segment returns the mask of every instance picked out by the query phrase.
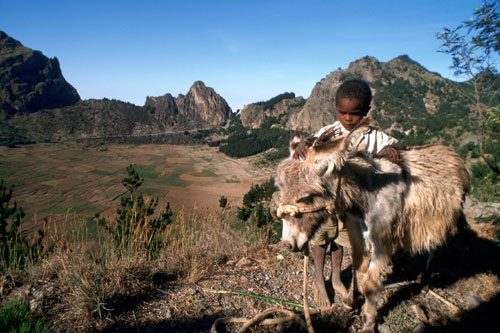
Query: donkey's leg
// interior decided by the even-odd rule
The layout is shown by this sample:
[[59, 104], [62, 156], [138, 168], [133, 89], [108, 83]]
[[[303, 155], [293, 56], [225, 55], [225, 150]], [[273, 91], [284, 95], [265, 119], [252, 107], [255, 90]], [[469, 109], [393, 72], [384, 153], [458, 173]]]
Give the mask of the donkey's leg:
[[362, 293], [365, 297], [365, 302], [362, 313], [364, 323], [363, 332], [374, 332], [377, 318], [377, 304], [383, 284], [383, 274], [387, 266], [384, 261], [376, 260], [373, 256], [368, 269], [360, 284]]
[[360, 269], [364, 266], [363, 262], [365, 259], [365, 247], [361, 229], [361, 223], [363, 222], [361, 218], [350, 215], [346, 215], [346, 220], [345, 224], [348, 232], [349, 241], [351, 245], [352, 259], [352, 271], [353, 269], [352, 281], [349, 293], [347, 298], [343, 300], [344, 304], [349, 307], [352, 307], [353, 304], [358, 292], [358, 281], [357, 276]]
[[374, 332], [377, 318], [377, 302], [380, 296], [380, 292], [383, 287], [383, 281], [390, 259], [389, 253], [382, 243], [378, 241], [369, 241], [371, 246], [371, 252], [370, 263], [367, 271], [360, 284], [362, 293], [365, 297], [365, 302], [362, 313], [364, 322], [363, 332]]
[[377, 304], [383, 285], [383, 280], [389, 264], [393, 250], [396, 245], [393, 239], [393, 222], [398, 220], [398, 216], [402, 210], [402, 203], [401, 199], [406, 189], [406, 186], [402, 179], [392, 179], [393, 176], [388, 176], [389, 185], [382, 187], [380, 191], [369, 201], [373, 204], [368, 208], [365, 217], [365, 222], [366, 230], [364, 234], [367, 245], [370, 251], [370, 263], [366, 274], [361, 282], [361, 288], [362, 292], [365, 296], [366, 300], [363, 310], [364, 323], [364, 332], [370, 332], [374, 331], [377, 318]]

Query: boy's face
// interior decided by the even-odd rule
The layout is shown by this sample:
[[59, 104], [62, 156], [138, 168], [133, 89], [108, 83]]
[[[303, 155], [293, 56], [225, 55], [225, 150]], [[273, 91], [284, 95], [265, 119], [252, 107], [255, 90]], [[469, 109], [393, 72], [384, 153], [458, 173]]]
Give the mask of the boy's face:
[[361, 104], [358, 99], [340, 98], [337, 102], [336, 106], [337, 110], [338, 117], [340, 122], [346, 130], [351, 131], [361, 120], [366, 115], [367, 111], [361, 111]]

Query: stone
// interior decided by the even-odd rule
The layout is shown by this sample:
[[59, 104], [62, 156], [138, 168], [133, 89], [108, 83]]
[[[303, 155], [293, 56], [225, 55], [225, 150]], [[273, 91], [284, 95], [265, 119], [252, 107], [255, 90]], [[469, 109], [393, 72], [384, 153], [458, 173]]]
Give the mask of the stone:
[[424, 311], [419, 305], [415, 304], [414, 303], [411, 307], [411, 309], [415, 315], [418, 319], [418, 320], [422, 322], [426, 322], [428, 320], [427, 316]]
[[242, 267], [246, 265], [250, 265], [251, 263], [251, 262], [248, 258], [244, 257], [245, 258], [241, 258], [236, 264], [235, 267], [239, 267], [238, 268]]
[[473, 295], [468, 295], [470, 296], [465, 296], [464, 299], [465, 305], [467, 310], [471, 310], [477, 307], [483, 302], [482, 299], [478, 297]]
[[33, 313], [41, 313], [42, 309], [43, 303], [46, 297], [46, 293], [43, 287], [42, 289], [36, 290], [33, 292], [32, 297], [29, 302], [30, 307], [30, 311]]
[[417, 327], [416, 327], [411, 331], [414, 333], [424, 333], [428, 332], [427, 326], [423, 323], [422, 322], [418, 324]]
[[384, 324], [379, 324], [377, 328], [378, 332], [381, 333], [391, 333], [391, 330], [388, 325]]
[[500, 203], [490, 202], [479, 202], [472, 199], [468, 196], [465, 201], [464, 208], [465, 214], [469, 217], [476, 219], [476, 218], [485, 217], [496, 216], [500, 215]]

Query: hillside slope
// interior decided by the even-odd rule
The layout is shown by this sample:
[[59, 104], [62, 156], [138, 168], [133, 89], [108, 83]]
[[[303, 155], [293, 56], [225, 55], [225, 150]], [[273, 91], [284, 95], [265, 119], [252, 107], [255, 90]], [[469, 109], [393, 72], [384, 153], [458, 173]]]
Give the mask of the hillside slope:
[[[239, 114], [248, 127], [257, 127], [267, 119], [273, 117], [278, 119], [281, 126], [290, 129], [298, 129], [311, 133], [336, 120], [336, 112], [334, 98], [336, 91], [342, 82], [348, 79], [364, 79], [370, 84], [373, 94], [373, 99], [369, 115], [375, 119], [383, 130], [396, 136], [419, 136], [421, 140], [440, 140], [446, 143], [450, 143], [477, 131], [479, 116], [472, 111], [473, 95], [472, 87], [466, 83], [459, 83], [445, 79], [436, 73], [430, 72], [407, 56], [403, 55], [387, 62], [381, 62], [373, 57], [365, 57], [352, 62], [348, 68], [335, 70], [319, 81], [313, 88], [310, 96], [301, 107], [297, 108], [294, 99], [282, 100], [279, 108], [259, 110], [259, 105], [251, 104], [244, 107]], [[499, 102], [494, 99], [486, 99], [492, 104]], [[415, 141], [411, 144], [421, 144], [422, 142]]]

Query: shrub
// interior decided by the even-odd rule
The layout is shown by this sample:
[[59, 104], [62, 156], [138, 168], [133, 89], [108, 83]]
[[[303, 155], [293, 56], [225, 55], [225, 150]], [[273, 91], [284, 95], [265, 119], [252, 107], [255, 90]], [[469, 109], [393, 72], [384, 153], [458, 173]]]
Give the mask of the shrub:
[[276, 96], [267, 101], [265, 101], [254, 103], [256, 105], [262, 105], [264, 110], [271, 109], [278, 103], [285, 99], [291, 99], [295, 98], [295, 93], [291, 92], [291, 93], [286, 92], [284, 93]]
[[271, 148], [276, 148], [281, 151], [286, 150], [288, 147], [290, 132], [287, 130], [277, 128], [262, 127], [257, 129], [252, 130], [248, 133], [244, 130], [233, 133], [229, 137], [226, 144], [219, 147], [219, 151], [229, 156], [238, 158], [242, 157], [251, 156], [265, 151]]
[[261, 184], [252, 185], [251, 189], [244, 195], [242, 208], [238, 208], [237, 217], [242, 221], [247, 221], [259, 228], [267, 228], [267, 238], [275, 241], [279, 240], [279, 235], [280, 233], [278, 229], [280, 226], [277, 224], [273, 224], [274, 219], [270, 211], [269, 206], [273, 193], [278, 190], [274, 182], [274, 178], [271, 177], [269, 180]]
[[224, 209], [227, 208], [228, 204], [228, 198], [223, 195], [222, 195], [219, 200], [219, 204], [220, 208]]
[[[477, 199], [481, 201], [491, 201], [496, 202], [500, 201], [500, 185], [498, 181], [498, 175], [486, 164], [482, 162], [478, 162], [472, 164], [470, 169], [472, 177], [471, 181], [473, 186], [472, 195]], [[493, 158], [489, 158], [489, 163], [495, 165]]]
[[7, 192], [7, 188], [4, 184], [4, 180], [0, 180], [0, 272], [10, 268], [23, 268], [28, 261], [38, 262], [43, 248], [42, 241], [44, 234], [40, 229], [37, 237], [30, 239], [20, 234], [21, 221], [25, 214], [21, 208], [18, 208], [16, 202], [11, 206], [10, 202], [12, 198], [13, 185]]
[[[142, 246], [149, 250], [149, 254], [155, 256], [162, 245], [158, 240], [157, 236], [160, 231], [164, 230], [166, 226], [172, 222], [172, 212], [168, 202], [166, 208], [155, 217], [154, 215], [158, 204], [158, 197], [153, 197], [148, 203], [144, 199], [142, 193], [138, 191], [144, 180], [138, 174], [133, 165], [129, 165], [126, 170], [127, 172], [127, 177], [122, 178], [122, 184], [127, 190], [125, 195], [121, 197], [120, 205], [116, 211], [116, 217], [114, 222], [109, 223], [102, 219], [98, 219], [99, 223], [105, 225], [105, 230], [109, 233], [116, 244], [127, 248], [131, 246]], [[138, 233], [148, 233], [148, 237], [136, 237]], [[138, 239], [144, 240], [144, 244], [137, 244]]]

